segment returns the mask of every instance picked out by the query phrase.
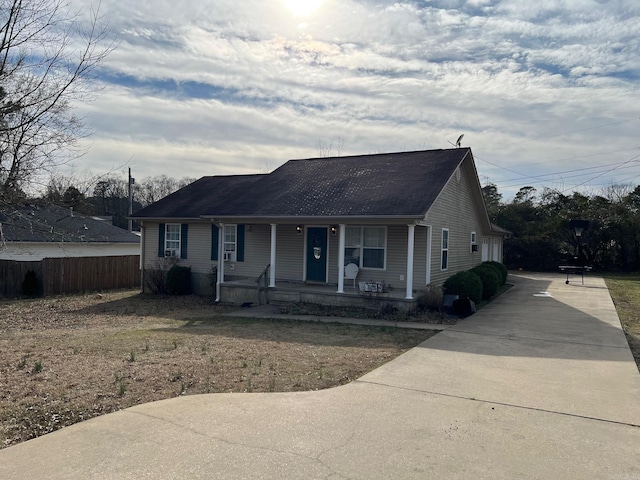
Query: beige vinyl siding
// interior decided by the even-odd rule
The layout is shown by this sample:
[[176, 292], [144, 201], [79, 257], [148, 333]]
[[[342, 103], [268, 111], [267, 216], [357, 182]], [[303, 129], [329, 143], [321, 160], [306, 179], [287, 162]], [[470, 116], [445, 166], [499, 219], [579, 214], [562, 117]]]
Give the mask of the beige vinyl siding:
[[[192, 268], [192, 272], [197, 273], [209, 273], [212, 262], [210, 260], [210, 251], [211, 227], [209, 223], [200, 222], [196, 223], [188, 223], [187, 255], [187, 259], [178, 259], [178, 265]], [[162, 258], [158, 256], [158, 243], [159, 223], [144, 222], [144, 247], [145, 257], [144, 262], [145, 268], [154, 268]], [[176, 222], [162, 222], [165, 223], [179, 223], [183, 224], [188, 222]]]
[[158, 223], [144, 222], [142, 241], [144, 244], [142, 251], [144, 252], [143, 264], [145, 269], [153, 268], [157, 263], [159, 259], [158, 254]]
[[420, 226], [415, 227], [414, 265], [413, 284], [413, 290], [424, 290], [426, 286], [427, 256], [427, 236], [428, 228]]
[[[240, 277], [257, 278], [270, 261], [270, 225], [249, 225], [245, 224], [244, 229], [245, 233], [244, 254], [244, 262], [225, 262], [225, 278]], [[209, 244], [209, 258], [211, 245]], [[233, 264], [233, 271], [231, 268]]]
[[211, 227], [210, 223], [188, 223], [188, 230], [187, 253], [187, 259], [180, 259], [178, 263], [182, 266], [191, 267], [192, 273], [200, 273], [205, 274], [209, 273], [212, 263], [210, 259], [211, 255], [210, 249], [211, 241]]
[[277, 225], [276, 253], [276, 280], [288, 280], [303, 281], [304, 249], [304, 243], [305, 237], [304, 233], [300, 234], [296, 232], [295, 225]]
[[[469, 269], [481, 262], [481, 248], [476, 252], [471, 252], [470, 244], [471, 232], [475, 231], [479, 242], [482, 237], [488, 235], [486, 222], [481, 221], [484, 215], [484, 207], [472, 193], [477, 190], [475, 183], [474, 173], [469, 161], [464, 161], [461, 167], [459, 181], [455, 173], [451, 178], [429, 211], [426, 219], [433, 229], [431, 263], [432, 261], [431, 284], [439, 285], [456, 272]], [[446, 271], [441, 270], [442, 228], [449, 228], [449, 242], [448, 267]]]

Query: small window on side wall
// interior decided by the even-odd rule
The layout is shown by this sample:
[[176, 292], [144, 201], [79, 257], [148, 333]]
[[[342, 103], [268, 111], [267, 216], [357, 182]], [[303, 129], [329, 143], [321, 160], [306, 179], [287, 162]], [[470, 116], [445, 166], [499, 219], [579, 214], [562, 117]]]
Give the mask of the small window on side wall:
[[471, 246], [470, 248], [471, 252], [478, 252], [477, 236], [476, 232], [471, 232], [470, 244]]
[[441, 257], [441, 270], [448, 270], [448, 263], [449, 241], [449, 229], [442, 229]]

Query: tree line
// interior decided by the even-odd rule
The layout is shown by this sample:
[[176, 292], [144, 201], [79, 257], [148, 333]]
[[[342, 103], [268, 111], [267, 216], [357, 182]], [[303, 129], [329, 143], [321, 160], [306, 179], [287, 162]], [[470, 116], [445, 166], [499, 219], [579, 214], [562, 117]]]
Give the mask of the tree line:
[[[624, 185], [612, 185], [598, 194], [585, 194], [577, 192], [567, 195], [558, 189], [544, 188], [540, 191], [530, 186], [522, 187], [511, 202], [504, 202], [495, 184], [490, 183], [482, 188], [490, 219], [493, 223], [511, 232], [504, 242], [504, 263], [508, 268], [541, 271], [557, 270], [559, 265], [588, 265], [600, 270], [613, 271], [640, 271], [640, 186]], [[571, 224], [572, 219], [589, 221], [588, 226], [579, 236]]]
[[[102, 177], [97, 180], [89, 180], [84, 182], [68, 177], [58, 175], [51, 178], [46, 188], [46, 192], [39, 200], [50, 202], [60, 206], [71, 208], [75, 211], [86, 215], [101, 216], [111, 216], [113, 225], [123, 228], [128, 228], [129, 202], [128, 179], [123, 179], [113, 175]], [[153, 203], [187, 185], [196, 179], [186, 177], [177, 179], [162, 175], [151, 177], [147, 177], [139, 182], [132, 184], [133, 209], [134, 213], [144, 207]]]

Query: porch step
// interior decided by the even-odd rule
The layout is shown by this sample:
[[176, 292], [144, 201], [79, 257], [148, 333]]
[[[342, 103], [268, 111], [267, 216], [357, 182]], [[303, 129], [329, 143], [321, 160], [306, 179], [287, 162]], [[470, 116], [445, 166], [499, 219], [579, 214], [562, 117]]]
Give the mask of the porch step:
[[290, 303], [301, 302], [301, 293], [294, 291], [285, 291], [273, 290], [269, 292], [269, 303], [277, 305], [279, 303], [283, 304]]

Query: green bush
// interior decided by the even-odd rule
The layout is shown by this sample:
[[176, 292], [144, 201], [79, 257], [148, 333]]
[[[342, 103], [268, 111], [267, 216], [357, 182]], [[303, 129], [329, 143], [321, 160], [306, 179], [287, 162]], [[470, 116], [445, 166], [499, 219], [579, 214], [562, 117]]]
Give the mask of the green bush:
[[487, 265], [479, 265], [470, 270], [479, 277], [482, 283], [482, 299], [488, 300], [496, 294], [501, 282], [501, 274], [495, 267]]
[[507, 284], [506, 283], [508, 275], [508, 270], [506, 266], [502, 263], [495, 261], [487, 261], [480, 264], [483, 265], [490, 265], [494, 267], [499, 271], [501, 278], [501, 285]]
[[36, 272], [32, 270], [28, 270], [25, 275], [24, 280], [22, 284], [22, 293], [26, 296], [34, 297], [40, 295], [40, 285], [37, 276]]
[[482, 300], [483, 285], [481, 280], [477, 274], [471, 271], [462, 271], [464, 272], [459, 272], [448, 278], [443, 285], [444, 294], [457, 295], [461, 298], [469, 297], [474, 303], [478, 303]]
[[168, 293], [175, 295], [187, 295], [191, 293], [191, 268], [175, 265], [169, 269], [167, 276], [167, 287]]
[[498, 284], [498, 288], [503, 284], [502, 279], [503, 281], [503, 274], [501, 269], [500, 269], [494, 264], [487, 262], [483, 262], [483, 263], [479, 265], [479, 267], [492, 269], [491, 270], [497, 275]]

